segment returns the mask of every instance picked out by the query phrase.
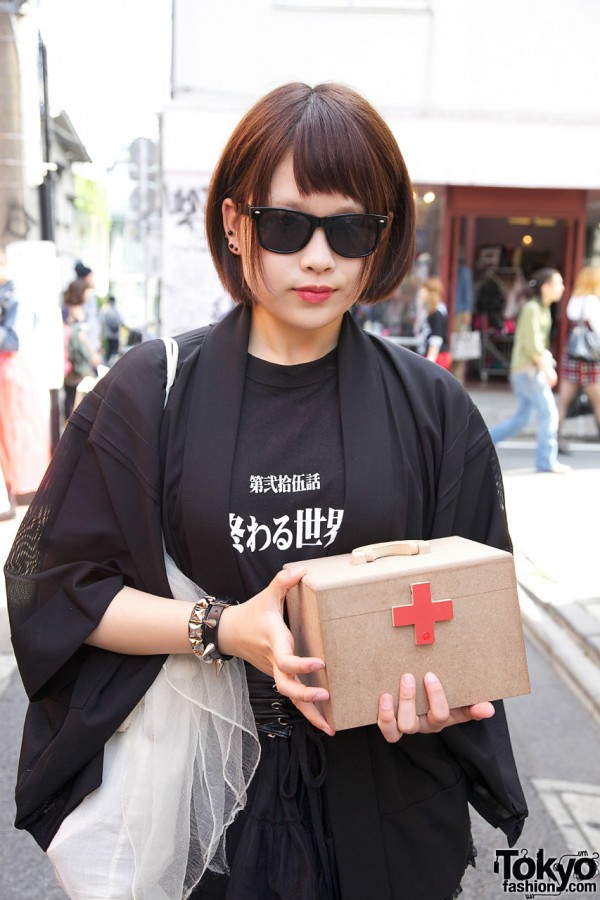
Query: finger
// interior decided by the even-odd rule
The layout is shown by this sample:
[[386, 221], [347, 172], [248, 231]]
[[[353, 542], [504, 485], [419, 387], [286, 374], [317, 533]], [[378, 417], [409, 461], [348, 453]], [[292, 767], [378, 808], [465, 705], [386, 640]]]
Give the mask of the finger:
[[399, 730], [404, 733], [412, 734], [419, 730], [419, 720], [416, 714], [416, 684], [414, 676], [409, 673], [404, 673], [401, 678], [400, 684], [397, 723]]
[[334, 736], [335, 732], [333, 728], [329, 724], [325, 718], [314, 704], [297, 701], [295, 704], [296, 708], [310, 721], [313, 726], [327, 734], [329, 736]]
[[312, 703], [329, 699], [329, 693], [325, 688], [317, 687], [312, 687], [305, 685], [294, 677], [282, 672], [275, 668], [274, 671], [274, 677], [277, 690], [284, 696], [288, 697], [295, 703], [299, 702]]
[[284, 569], [280, 570], [270, 584], [277, 592], [280, 603], [284, 600], [286, 593], [301, 580], [307, 570], [302, 567], [291, 569]]
[[277, 622], [278, 627], [273, 642], [273, 664], [281, 671], [291, 675], [304, 674], [321, 670], [325, 668], [324, 659], [312, 657], [300, 657], [294, 653], [294, 641], [291, 633], [285, 624]]
[[424, 683], [429, 705], [429, 709], [425, 717], [428, 725], [434, 730], [439, 730], [447, 724], [450, 716], [450, 710], [442, 684], [434, 673], [428, 672], [424, 677]]
[[468, 707], [464, 707], [463, 709], [468, 718], [474, 720], [480, 720], [492, 717], [495, 713], [495, 708], [491, 702], [482, 702]]
[[398, 742], [403, 735], [398, 728], [398, 724], [394, 713], [393, 698], [391, 694], [387, 693], [381, 696], [379, 702], [377, 724], [385, 740], [392, 743]]
[[276, 666], [283, 672], [290, 675], [301, 674], [305, 674], [318, 671], [325, 668], [325, 664], [322, 659], [310, 657], [301, 657], [291, 654], [281, 654], [274, 651], [274, 661]]

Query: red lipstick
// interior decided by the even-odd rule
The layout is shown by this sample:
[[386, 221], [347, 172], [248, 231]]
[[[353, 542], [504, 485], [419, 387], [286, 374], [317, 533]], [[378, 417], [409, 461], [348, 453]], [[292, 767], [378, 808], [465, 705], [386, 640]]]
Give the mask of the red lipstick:
[[303, 301], [312, 304], [317, 304], [324, 303], [333, 294], [334, 290], [333, 288], [327, 286], [313, 285], [306, 285], [295, 289], [296, 293], [300, 296]]

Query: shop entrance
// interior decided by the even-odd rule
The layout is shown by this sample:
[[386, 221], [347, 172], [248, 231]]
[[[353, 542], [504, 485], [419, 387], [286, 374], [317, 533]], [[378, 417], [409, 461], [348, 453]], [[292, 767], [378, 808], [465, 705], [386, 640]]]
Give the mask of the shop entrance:
[[[527, 283], [535, 270], [545, 266], [556, 267], [564, 276], [567, 296], [575, 273], [582, 263], [584, 252], [586, 209], [586, 191], [448, 187], [441, 263], [442, 281], [451, 287], [448, 293], [449, 316], [455, 331], [465, 326], [464, 303], [459, 284], [464, 284], [466, 276], [473, 286], [472, 321], [482, 334], [482, 357], [472, 364], [473, 373], [485, 379], [496, 375], [507, 376], [516, 318], [526, 295]], [[553, 352], [558, 359], [565, 338], [566, 317], [558, 315], [553, 332]]]

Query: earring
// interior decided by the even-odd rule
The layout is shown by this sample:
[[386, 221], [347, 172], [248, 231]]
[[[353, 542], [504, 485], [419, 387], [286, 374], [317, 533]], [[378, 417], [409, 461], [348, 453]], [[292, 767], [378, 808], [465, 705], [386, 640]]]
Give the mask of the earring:
[[228, 236], [232, 236], [233, 235], [233, 231], [232, 230], [228, 230], [227, 233]]
[[238, 251], [238, 247], [234, 246], [234, 244], [233, 243], [229, 243], [229, 248], [233, 250], [236, 252]]

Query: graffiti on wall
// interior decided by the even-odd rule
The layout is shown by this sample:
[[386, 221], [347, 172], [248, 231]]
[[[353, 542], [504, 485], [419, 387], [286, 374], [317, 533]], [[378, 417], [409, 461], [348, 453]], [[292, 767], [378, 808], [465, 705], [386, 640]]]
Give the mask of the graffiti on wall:
[[215, 321], [231, 307], [231, 300], [225, 292], [219, 280], [209, 252], [204, 223], [204, 216], [210, 176], [196, 173], [175, 173], [163, 172], [163, 270], [161, 319], [163, 335], [181, 333]]

